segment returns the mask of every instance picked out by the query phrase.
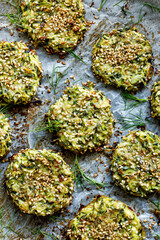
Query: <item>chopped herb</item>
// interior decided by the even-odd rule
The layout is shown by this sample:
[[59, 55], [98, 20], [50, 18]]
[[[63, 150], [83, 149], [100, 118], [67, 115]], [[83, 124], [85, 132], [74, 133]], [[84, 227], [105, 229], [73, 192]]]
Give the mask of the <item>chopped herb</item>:
[[74, 84], [80, 81], [82, 81], [82, 79], [81, 79], [74, 81]]
[[52, 216], [48, 216], [48, 219], [54, 221], [55, 222], [60, 221], [64, 221], [66, 219], [62, 217]]
[[106, 0], [101, 0], [100, 6], [98, 10], [100, 11], [106, 3], [108, 1]]
[[95, 185], [99, 190], [104, 191], [100, 188], [103, 188], [103, 190], [106, 186], [109, 187], [111, 186], [103, 183], [100, 183], [96, 181], [90, 177], [86, 175], [82, 169], [80, 167], [78, 162], [77, 155], [76, 156], [76, 157], [74, 165], [72, 169], [74, 172], [75, 179], [77, 187], [78, 189], [79, 185], [80, 185], [83, 190], [84, 188], [84, 186], [83, 181], [84, 181], [91, 185]]
[[148, 200], [151, 202], [156, 206], [159, 211], [160, 211], [160, 198], [159, 196], [158, 201], [155, 202], [151, 200]]
[[157, 7], [149, 3], [143, 3], [144, 5], [149, 7], [153, 10], [151, 11], [156, 11], [160, 12], [160, 8]]
[[5, 104], [4, 106], [0, 105], [0, 113], [3, 113], [4, 114], [12, 108], [14, 106], [11, 104]]
[[[138, 106], [143, 103], [147, 101], [149, 101], [149, 99], [141, 99], [131, 94], [126, 91], [122, 90], [121, 93], [121, 95], [123, 99], [125, 104], [125, 109], [123, 110], [127, 110]], [[131, 100], [128, 102], [130, 102], [127, 106], [127, 99]]]
[[52, 121], [48, 126], [48, 122], [43, 122], [40, 124], [35, 128], [31, 130], [29, 131], [31, 132], [38, 132], [42, 131], [51, 130], [53, 131], [54, 129], [53, 125], [56, 121], [55, 120], [53, 124]]
[[[127, 15], [127, 13], [131, 14], [131, 11], [130, 13], [127, 9], [126, 11], [126, 6], [128, 2], [127, 0], [120, 0], [122, 1], [120, 1], [113, 5], [113, 7], [116, 6], [120, 7], [122, 12], [125, 14], [123, 15]], [[118, 5], [122, 2], [123, 2], [124, 1], [124, 2], [123, 6]]]
[[2, 236], [4, 240], [5, 238], [5, 237], [10, 231], [15, 233], [20, 239], [24, 240], [24, 239], [19, 232], [16, 231], [12, 226], [12, 225], [14, 222], [14, 218], [15, 212], [14, 212], [12, 217], [9, 223], [5, 225], [4, 222], [5, 210], [8, 208], [1, 208], [0, 211], [0, 233], [2, 233], [5, 228], [7, 230], [3, 236]]
[[129, 114], [133, 117], [122, 117], [119, 119], [118, 120], [119, 123], [122, 124], [122, 129], [125, 130], [132, 129], [132, 130], [138, 127], [145, 127], [146, 125], [143, 119], [142, 118], [142, 110], [140, 110], [140, 112], [139, 116], [136, 115], [131, 113]]
[[[113, 5], [113, 7], [118, 5], [125, 0], [121, 0], [120, 1]], [[125, 2], [126, 2], [127, 1], [125, 1]]]
[[[40, 227], [38, 227], [32, 230], [30, 230], [32, 234], [36, 235], [36, 239], [38, 239], [38, 235], [41, 233], [46, 239], [50, 240], [51, 239], [50, 238], [55, 240], [58, 240], [55, 236], [50, 234], [43, 231], [42, 231]], [[47, 237], [51, 237], [49, 238]]]
[[140, 10], [138, 20], [139, 21], [135, 22], [135, 24], [139, 24], [142, 20], [143, 18], [147, 13], [146, 12], [142, 14], [142, 12], [143, 6]]
[[0, 16], [6, 16], [12, 24], [16, 24], [15, 25], [22, 28], [21, 24], [20, 26], [19, 24], [21, 16], [21, 12], [20, 8], [21, 0], [15, 1], [17, 0], [13, 0], [13, 3], [12, 3], [8, 0], [3, 0], [2, 3], [6, 3], [15, 8], [16, 12], [17, 13], [11, 13], [7, 12], [6, 14], [0, 14]]
[[[54, 66], [53, 65], [53, 69], [51, 77], [50, 78], [48, 74], [45, 76], [47, 76], [47, 80], [49, 83], [53, 88], [54, 94], [56, 94], [56, 90], [59, 83], [63, 77], [67, 75], [68, 71], [67, 73], [68, 68], [66, 69], [62, 72], [61, 73], [58, 69], [60, 68], [60, 66], [56, 67]], [[62, 67], [64, 66], [61, 66], [61, 68]]]
[[82, 62], [87, 65], [87, 63], [82, 60], [84, 59], [82, 59], [77, 55], [72, 51], [74, 50], [69, 50], [65, 49], [65, 51], [66, 51], [73, 56]]

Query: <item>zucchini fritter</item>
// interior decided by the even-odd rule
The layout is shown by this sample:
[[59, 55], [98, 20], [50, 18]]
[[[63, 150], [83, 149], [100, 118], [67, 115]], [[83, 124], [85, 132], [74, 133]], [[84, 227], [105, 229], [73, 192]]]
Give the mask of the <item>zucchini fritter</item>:
[[72, 198], [72, 194], [74, 187], [74, 177], [68, 165], [64, 161], [60, 155], [55, 153], [51, 150], [35, 150], [28, 149], [24, 150], [21, 150], [18, 154], [14, 155], [11, 162], [8, 166], [6, 173], [6, 184], [10, 195], [13, 199], [14, 203], [25, 213], [39, 215], [44, 216], [53, 214], [69, 204]]
[[11, 128], [7, 118], [6, 117], [3, 113], [0, 113], [0, 159], [4, 156], [6, 155], [10, 148], [11, 144]]
[[140, 240], [144, 239], [145, 235], [140, 221], [137, 217], [135, 213], [125, 204], [119, 201], [114, 200], [105, 196], [99, 196], [92, 201], [89, 205], [83, 208], [69, 224], [69, 228], [68, 233], [69, 239], [74, 240], [115, 240]]
[[8, 103], [17, 104], [27, 104], [32, 98], [36, 93], [42, 73], [41, 63], [39, 61], [38, 57], [34, 51], [28, 51], [28, 47], [22, 42], [10, 42], [12, 43], [2, 41], [0, 44], [0, 100]]
[[118, 87], [122, 87], [128, 91], [136, 91], [142, 86], [146, 86], [148, 82], [152, 76], [153, 71], [151, 62], [152, 56], [152, 51], [151, 46], [146, 37], [140, 33], [137, 32], [136, 29], [130, 29], [128, 30], [120, 29], [118, 30], [114, 30], [108, 34], [103, 34], [101, 37], [93, 47], [92, 58], [93, 61], [92, 66], [93, 72], [108, 85], [114, 85]]
[[113, 132], [113, 122], [114, 124], [113, 116], [110, 110], [111, 106], [107, 98], [103, 94], [102, 92], [95, 90], [91, 87], [88, 88], [75, 85], [73, 87], [67, 88], [61, 98], [53, 105], [52, 104], [48, 113], [48, 123], [51, 130], [55, 131], [58, 137], [58, 141], [61, 146], [77, 153], [84, 153], [88, 150], [96, 149], [101, 146], [108, 142]]
[[127, 192], [133, 195], [144, 197], [146, 197], [148, 193], [151, 193], [155, 191], [160, 191], [160, 137], [157, 135], [149, 131], [134, 131], [123, 137], [121, 143], [117, 145], [111, 163], [111, 170], [113, 173], [113, 178], [117, 184]]
[[21, 23], [24, 32], [27, 32], [28, 34], [33, 40], [36, 45], [42, 44], [48, 53], [58, 52], [65, 53], [70, 50], [74, 49], [83, 38], [84, 34], [86, 30], [86, 22], [84, 16], [84, 6], [81, 0], [36, 0], [38, 1], [32, 0], [26, 0], [22, 2], [21, 7], [22, 12]]
[[151, 91], [152, 91], [151, 98], [151, 113], [152, 117], [156, 117], [156, 118], [160, 119], [160, 79], [158, 82], [154, 83], [153, 87]]

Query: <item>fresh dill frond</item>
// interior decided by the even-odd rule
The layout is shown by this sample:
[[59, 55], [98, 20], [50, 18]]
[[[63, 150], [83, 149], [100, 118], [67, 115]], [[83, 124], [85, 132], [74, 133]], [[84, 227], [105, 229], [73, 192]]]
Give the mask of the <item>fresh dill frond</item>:
[[55, 222], [60, 221], [64, 221], [66, 219], [64, 217], [50, 216], [48, 216], [48, 219], [54, 221]]
[[48, 131], [46, 130], [50, 131], [49, 130], [53, 131], [57, 129], [54, 128], [54, 124], [59, 121], [54, 121], [49, 123], [45, 121], [44, 121], [41, 123], [35, 128], [29, 131], [30, 132], [37, 132], [35, 133], [42, 131]]
[[80, 81], [82, 81], [82, 79], [81, 79], [74, 81], [74, 84]]
[[142, 110], [140, 110], [140, 112], [139, 116], [134, 114], [130, 113], [131, 117], [120, 117], [122, 118], [118, 119], [118, 121], [122, 126], [122, 130], [126, 130], [130, 129], [132, 130], [138, 127], [145, 127], [146, 125], [146, 124], [143, 119], [142, 116]]
[[150, 7], [152, 10], [152, 11], [156, 11], [160, 12], [160, 8], [153, 5], [152, 4], [143, 2], [143, 5]]
[[57, 87], [62, 78], [68, 74], [68, 68], [66, 69], [62, 72], [58, 71], [60, 70], [58, 69], [62, 67], [63, 69], [63, 66], [56, 66], [58, 67], [53, 66], [53, 68], [51, 78], [47, 73], [46, 78], [47, 76], [47, 80], [52, 87], [55, 95], [56, 93]]
[[77, 54], [75, 54], [73, 50], [68, 50], [66, 49], [64, 50], [73, 56], [77, 59], [81, 61], [82, 62], [87, 65], [87, 63], [82, 60], [84, 59], [80, 58]]
[[0, 103], [0, 113], [4, 113], [4, 114], [10, 110], [13, 106], [12, 104], [8, 104], [2, 105]]
[[11, 23], [16, 25], [17, 27], [21, 27], [22, 29], [22, 26], [18, 23], [20, 23], [21, 15], [22, 15], [20, 6], [21, 2], [21, 0], [15, 1], [17, 0], [13, 0], [13, 3], [8, 0], [3, 0], [2, 3], [6, 3], [15, 8], [16, 12], [15, 13], [11, 13], [7, 12], [6, 14], [1, 14], [0, 12], [0, 16], [6, 16]]
[[138, 24], [142, 21], [144, 17], [147, 13], [145, 12], [142, 14], [143, 7], [142, 6], [139, 12], [138, 20], [137, 21], [133, 21], [133, 19], [132, 19], [128, 22], [124, 25], [127, 26], [131, 24], [137, 25]]
[[100, 6], [98, 10], [99, 11], [102, 9], [105, 4], [106, 4], [107, 0], [101, 0]]
[[[113, 7], [116, 6], [120, 7], [123, 14], [124, 12], [124, 15], [126, 15], [128, 14], [126, 13], [131, 14], [131, 12], [127, 10], [126, 11], [126, 6], [128, 2], [127, 0], [121, 0], [120, 1], [113, 5]], [[124, 1], [124, 2], [123, 6], [118, 5], [122, 2], [123, 2]]]
[[4, 240], [6, 236], [10, 231], [15, 233], [20, 239], [24, 240], [24, 239], [19, 232], [15, 230], [12, 226], [13, 222], [14, 224], [14, 219], [15, 213], [14, 211], [12, 218], [11, 216], [11, 220], [8, 222], [10, 223], [4, 224], [5, 210], [7, 210], [7, 208], [1, 208], [0, 211], [0, 233], [2, 233], [5, 228], [6, 231], [4, 235], [3, 233], [3, 238]]
[[[113, 5], [113, 7], [118, 5], [125, 0], [121, 0], [120, 1]], [[127, 1], [125, 1], [125, 2], [126, 2]]]
[[[127, 110], [133, 108], [134, 108], [147, 101], [149, 101], [149, 99], [141, 99], [131, 94], [126, 91], [122, 90], [121, 93], [122, 98], [123, 98], [125, 105], [125, 109], [123, 110]], [[127, 103], [128, 98], [129, 99], [130, 100], [128, 105]]]
[[149, 199], [149, 200], [153, 205], [154, 203], [155, 208], [156, 206], [155, 213], [160, 220], [160, 197], [158, 197], [158, 201], [153, 201]]
[[80, 185], [83, 190], [84, 188], [84, 186], [83, 181], [84, 181], [91, 185], [95, 185], [99, 190], [103, 191], [102, 188], [104, 189], [106, 186], [110, 187], [110, 185], [102, 183], [100, 183], [96, 181], [92, 178], [86, 175], [84, 171], [81, 168], [78, 162], [77, 155], [76, 156], [76, 157], [73, 168], [72, 169], [74, 173], [76, 184], [78, 189], [79, 185]]
[[[50, 238], [55, 240], [58, 240], [55, 236], [46, 232], [42, 231], [40, 227], [36, 227], [36, 228], [32, 230], [28, 228], [34, 236], [35, 234], [36, 236], [36, 240], [38, 236], [40, 233], [47, 239], [49, 240], [51, 239]], [[49, 238], [47, 237], [51, 237]]]
[[142, 14], [142, 12], [143, 6], [140, 10], [138, 20], [137, 22], [134, 22], [134, 24], [139, 24], [147, 13], [146, 12]]
[[156, 201], [148, 200], [151, 202], [156, 206], [159, 211], [160, 211], [160, 196], [158, 200], [159, 201], [154, 202]]

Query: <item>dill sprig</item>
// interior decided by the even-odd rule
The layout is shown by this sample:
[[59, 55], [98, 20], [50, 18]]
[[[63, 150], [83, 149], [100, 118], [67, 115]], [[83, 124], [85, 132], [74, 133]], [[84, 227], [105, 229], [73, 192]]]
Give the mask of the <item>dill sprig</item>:
[[21, 234], [16, 231], [12, 226], [12, 225], [14, 222], [14, 218], [15, 212], [14, 212], [12, 217], [8, 224], [5, 225], [4, 222], [5, 210], [8, 208], [4, 208], [0, 209], [0, 233], [2, 233], [5, 228], [7, 230], [3, 236], [2, 236], [4, 240], [5, 238], [5, 237], [10, 231], [15, 233], [20, 239], [24, 240], [24, 239], [21, 235]]
[[55, 120], [52, 124], [52, 122], [49, 123], [45, 121], [44, 121], [35, 128], [29, 131], [32, 132], [37, 132], [35, 133], [42, 131], [52, 130], [52, 131], [57, 129], [54, 128], [54, 124], [57, 122]]
[[138, 24], [142, 21], [143, 17], [148, 13], [144, 12], [142, 15], [142, 11], [143, 7], [140, 9], [139, 16], [137, 22], [134, 22], [134, 24]]
[[110, 185], [107, 185], [103, 183], [100, 183], [96, 181], [92, 178], [86, 175], [84, 171], [81, 168], [78, 162], [77, 155], [76, 156], [76, 157], [73, 168], [72, 169], [74, 173], [76, 184], [78, 189], [79, 185], [80, 185], [83, 190], [84, 188], [84, 186], [83, 181], [84, 181], [91, 185], [95, 185], [99, 190], [103, 191], [102, 188], [104, 189], [106, 186], [110, 187]]
[[137, 25], [138, 24], [142, 21], [144, 17], [147, 13], [145, 12], [142, 14], [143, 7], [142, 6], [139, 12], [138, 20], [137, 21], [133, 21], [133, 19], [132, 19], [128, 22], [125, 24], [125, 26], [131, 24]]
[[13, 3], [8, 0], [3, 0], [2, 3], [6, 3], [15, 8], [16, 12], [17, 13], [11, 13], [7, 12], [6, 14], [0, 14], [0, 16], [6, 16], [11, 23], [16, 25], [17, 27], [21, 27], [21, 28], [23, 27], [19, 24], [21, 17], [22, 13], [21, 12], [20, 3], [21, 5], [21, 0], [15, 1], [17, 0], [13, 0]]
[[[31, 230], [30, 230], [33, 235], [36, 235], [36, 239], [38, 239], [38, 235], [41, 234], [47, 239], [50, 240], [51, 237], [51, 239], [58, 240], [55, 236], [46, 232], [43, 231], [43, 229], [42, 231], [40, 227], [36, 227], [35, 229]], [[48, 238], [49, 236], [50, 238]]]
[[67, 52], [80, 61], [87, 65], [87, 63], [83, 61], [82, 57], [81, 59], [77, 54], [75, 54], [73, 50], [71, 50], [65, 49], [66, 53]]
[[119, 120], [118, 118], [118, 122], [122, 125], [122, 130], [126, 130], [130, 129], [132, 130], [138, 127], [145, 127], [146, 125], [142, 117], [142, 110], [140, 110], [140, 112], [139, 116], [131, 113], [129, 114], [133, 117], [121, 117]]
[[[113, 7], [118, 5], [125, 0], [121, 0], [120, 1], [113, 5]], [[125, 1], [125, 2], [126, 2], [127, 1]]]
[[[121, 95], [123, 99], [125, 104], [125, 109], [123, 110], [127, 110], [138, 106], [143, 103], [147, 101], [149, 101], [149, 99], [141, 99], [131, 94], [126, 91], [122, 90], [121, 93]], [[129, 98], [130, 102], [127, 106], [127, 101]]]
[[64, 221], [66, 219], [64, 217], [50, 216], [48, 216], [48, 219], [54, 221], [55, 222], [60, 221]]
[[6, 104], [3, 106], [4, 105], [0, 105], [0, 113], [4, 113], [4, 114], [8, 111], [14, 106], [10, 104]]
[[[113, 5], [114, 6], [112, 7], [117, 6], [121, 8], [122, 13], [124, 13], [124, 15], [127, 15], [127, 13], [131, 14], [131, 12], [127, 10], [126, 11], [126, 6], [128, 2], [127, 0], [121, 0], [120, 1]], [[123, 6], [118, 5], [122, 2], [123, 2], [124, 1], [124, 2]]]
[[159, 211], [160, 211], [160, 198], [159, 196], [158, 201], [154, 202], [156, 201], [148, 200], [151, 202], [156, 206]]
[[101, 0], [100, 7], [99, 6], [98, 11], [100, 11], [106, 3], [108, 1], [106, 0]]
[[149, 200], [153, 205], [154, 203], [155, 208], [156, 206], [155, 213], [158, 217], [160, 220], [160, 198], [159, 196], [158, 201], [156, 201], [156, 202], [149, 199]]
[[62, 78], [68, 74], [67, 69], [68, 71], [68, 68], [66, 69], [62, 72], [58, 71], [60, 70], [58, 69], [62, 67], [63, 69], [63, 66], [56, 66], [58, 67], [53, 66], [52, 74], [50, 77], [47, 73], [47, 76], [46, 74], [47, 80], [52, 87], [55, 95], [56, 93], [57, 87]]
[[149, 7], [153, 10], [151, 11], [156, 11], [160, 12], [160, 8], [157, 7], [149, 3], [145, 3], [145, 2], [142, 4]]

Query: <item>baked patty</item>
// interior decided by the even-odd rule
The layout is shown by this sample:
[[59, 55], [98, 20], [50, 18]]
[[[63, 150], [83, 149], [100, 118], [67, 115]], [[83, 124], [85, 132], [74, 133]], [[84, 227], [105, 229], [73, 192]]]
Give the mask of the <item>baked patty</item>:
[[0, 113], [0, 159], [4, 156], [6, 155], [10, 148], [11, 144], [11, 128], [7, 118], [3, 113]]
[[151, 91], [152, 92], [151, 97], [151, 113], [152, 117], [156, 117], [156, 118], [160, 119], [160, 80], [156, 82], [156, 84], [155, 82]]
[[33, 39], [34, 44], [37, 45], [42, 44], [48, 53], [58, 52], [65, 53], [70, 50], [74, 49], [83, 38], [86, 30], [86, 22], [84, 16], [84, 6], [82, 0], [37, 0], [38, 1], [32, 0], [26, 0], [22, 2], [21, 7], [22, 12], [21, 23], [23, 30], [21, 31], [27, 32], [29, 36]]
[[100, 37], [96, 43], [93, 48], [92, 57], [92, 68], [95, 75], [97, 76], [108, 85], [114, 85], [117, 87], [121, 87], [128, 91], [136, 91], [142, 86], [146, 86], [148, 81], [151, 79], [153, 70], [151, 62], [152, 56], [152, 49], [150, 44], [146, 37], [140, 33], [135, 29], [124, 30], [122, 29], [114, 30], [108, 34], [104, 34]]
[[51, 150], [37, 150], [25, 149], [27, 150], [22, 150], [17, 154], [12, 157], [12, 160], [7, 169], [5, 174], [6, 176], [6, 184], [8, 191], [14, 202], [20, 209], [22, 211], [26, 213], [44, 216], [53, 214], [69, 204], [72, 198], [72, 194], [74, 187], [74, 178], [69, 166], [65, 162], [60, 155], [55, 153]]
[[6, 42], [2, 41], [0, 44], [0, 100], [8, 103], [15, 104], [27, 104], [32, 98], [36, 93], [42, 73], [41, 63], [39, 61], [38, 57], [34, 51], [29, 51], [28, 47], [22, 41], [18, 42]]
[[118, 144], [113, 154], [113, 158], [111, 162], [111, 170], [113, 174], [113, 179], [115, 180], [116, 184], [120, 186], [124, 190], [130, 194], [138, 196], [145, 197], [150, 193], [156, 191], [160, 191], [160, 137], [157, 135], [149, 131], [134, 131], [123, 137], [121, 143]]
[[99, 239], [106, 240], [130, 240], [128, 239], [136, 240], [140, 240], [144, 239], [145, 235], [140, 221], [137, 217], [133, 210], [125, 204], [119, 201], [114, 200], [105, 196], [99, 196], [93, 200], [89, 205], [80, 210], [76, 216], [69, 224], [68, 235], [70, 240], [101, 240]]
[[111, 106], [107, 98], [103, 94], [102, 92], [96, 90], [92, 87], [82, 87], [75, 84], [73, 87], [67, 88], [61, 98], [55, 102], [55, 104], [51, 106], [47, 115], [49, 127], [51, 131], [56, 131], [57, 136], [59, 144], [63, 147], [77, 153], [85, 153], [88, 149], [90, 151], [108, 143], [111, 136], [113, 132], [113, 122], [114, 124], [113, 116], [110, 110]]

